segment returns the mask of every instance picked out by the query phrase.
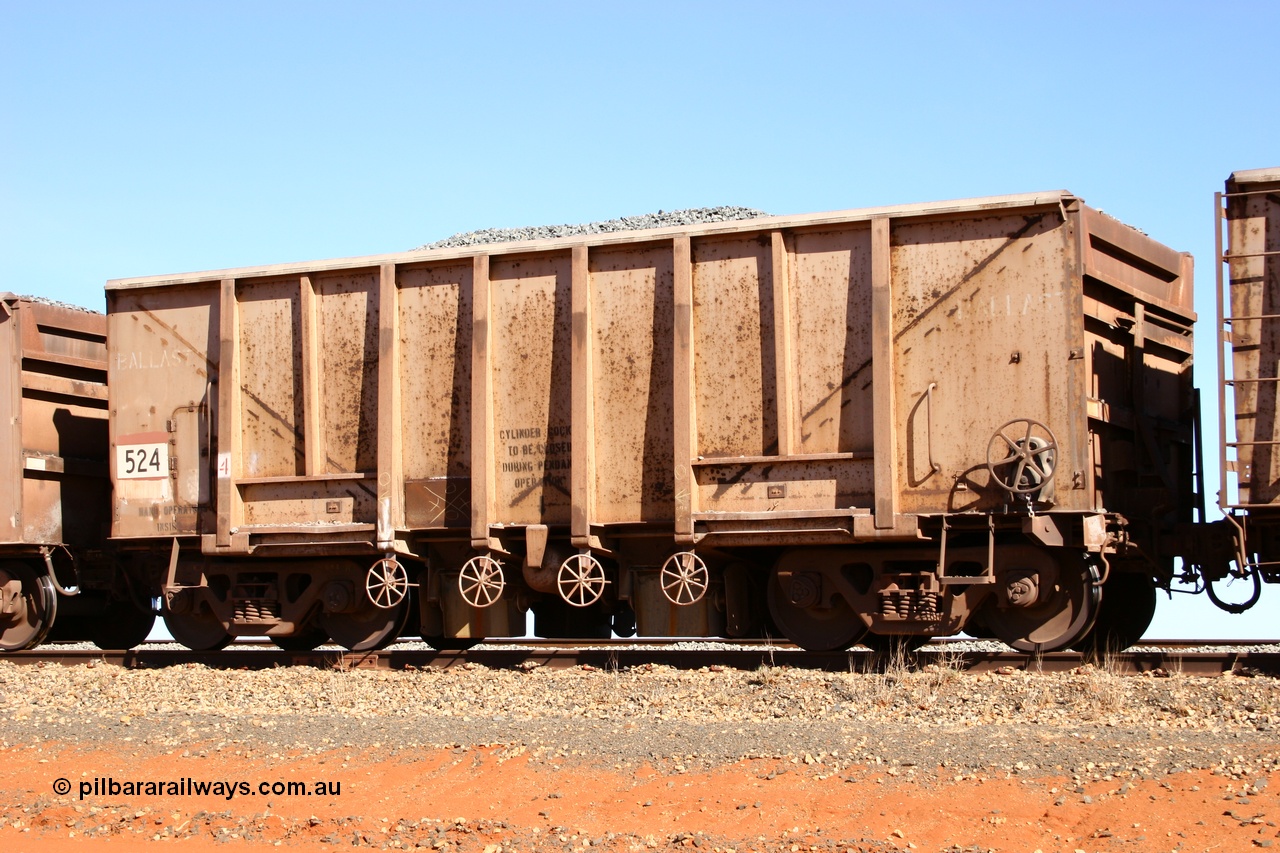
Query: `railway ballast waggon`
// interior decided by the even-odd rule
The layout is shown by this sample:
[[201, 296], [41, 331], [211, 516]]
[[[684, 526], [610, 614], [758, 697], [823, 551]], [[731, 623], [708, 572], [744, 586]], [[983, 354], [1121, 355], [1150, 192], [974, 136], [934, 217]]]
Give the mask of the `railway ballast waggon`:
[[[1235, 425], [1240, 498], [1223, 521], [1206, 518], [1197, 392], [1192, 382], [1193, 260], [1063, 191], [421, 250], [400, 254], [113, 280], [106, 287], [107, 447], [111, 488], [98, 538], [81, 550], [100, 555], [99, 607], [156, 602], [171, 635], [191, 649], [217, 649], [236, 637], [264, 636], [291, 650], [333, 642], [354, 650], [375, 649], [409, 634], [445, 649], [526, 633], [527, 613], [540, 637], [781, 637], [809, 649], [900, 649], [964, 631], [1033, 652], [1127, 647], [1150, 625], [1158, 590], [1195, 589], [1280, 579], [1272, 561], [1280, 522], [1256, 474], [1275, 443], [1273, 422], [1249, 414], [1274, 405], [1275, 383], [1248, 340], [1275, 313], [1269, 249], [1238, 248], [1259, 228], [1259, 194], [1226, 201], [1231, 313], [1219, 315], [1234, 350]], [[33, 557], [34, 587], [64, 575]]]
[[90, 639], [107, 648], [132, 646], [146, 639], [154, 621], [151, 596], [143, 579], [132, 577], [106, 547], [110, 521], [110, 484], [108, 476], [108, 416], [106, 322], [104, 315], [62, 304], [0, 293], [0, 508], [0, 651], [30, 648], [50, 636], [55, 639]]
[[1248, 593], [1224, 602], [1219, 599], [1211, 582], [1208, 592], [1227, 610], [1242, 611], [1258, 600], [1263, 580], [1280, 583], [1280, 430], [1277, 422], [1280, 379], [1280, 168], [1236, 171], [1226, 183], [1225, 192], [1215, 194], [1218, 315], [1218, 380], [1221, 445], [1219, 502], [1237, 549], [1230, 566], [1217, 575], [1246, 585]]

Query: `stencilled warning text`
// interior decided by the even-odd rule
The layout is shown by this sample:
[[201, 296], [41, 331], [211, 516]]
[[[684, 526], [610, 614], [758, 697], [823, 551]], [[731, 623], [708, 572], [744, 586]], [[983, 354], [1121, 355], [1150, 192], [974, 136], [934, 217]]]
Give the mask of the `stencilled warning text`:
[[541, 427], [529, 427], [498, 430], [498, 438], [501, 449], [499, 467], [500, 472], [510, 478], [515, 490], [527, 490], [545, 483], [566, 488], [566, 477], [571, 467], [572, 449], [570, 426], [553, 426], [545, 429]]

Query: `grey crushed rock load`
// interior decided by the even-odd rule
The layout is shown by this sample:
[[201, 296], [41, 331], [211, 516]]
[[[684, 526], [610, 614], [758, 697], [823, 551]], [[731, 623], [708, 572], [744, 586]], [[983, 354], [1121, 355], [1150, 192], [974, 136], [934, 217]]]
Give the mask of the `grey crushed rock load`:
[[65, 309], [86, 313], [98, 314], [102, 312], [82, 306], [42, 296], [28, 295], [15, 295], [18, 299]]
[[754, 219], [769, 216], [766, 212], [751, 208], [734, 206], [718, 206], [651, 213], [587, 223], [523, 227], [515, 228], [492, 228], [456, 234], [445, 239], [421, 246], [417, 250], [465, 247], [485, 244], [559, 238], [602, 233], [665, 228], [724, 221]]

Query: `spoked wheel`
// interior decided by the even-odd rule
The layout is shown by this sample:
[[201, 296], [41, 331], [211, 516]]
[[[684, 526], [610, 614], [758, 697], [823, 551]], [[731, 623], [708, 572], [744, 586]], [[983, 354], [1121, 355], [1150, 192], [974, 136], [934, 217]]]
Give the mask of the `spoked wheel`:
[[1053, 476], [1057, 447], [1056, 439], [1050, 429], [1041, 422], [1025, 418], [1010, 421], [1001, 426], [990, 439], [988, 447], [987, 467], [993, 481], [1012, 494], [1028, 494], [1039, 491]]
[[559, 569], [557, 580], [559, 594], [565, 602], [575, 607], [582, 608], [588, 607], [600, 599], [608, 582], [602, 565], [592, 554], [577, 554], [566, 559]]
[[223, 648], [231, 642], [232, 638], [219, 618], [203, 602], [199, 602], [184, 612], [174, 612], [167, 603], [163, 606], [162, 613], [166, 628], [176, 641], [190, 649], [197, 651], [211, 651]]
[[798, 572], [792, 574], [785, 584], [776, 571], [770, 575], [767, 591], [768, 608], [778, 629], [792, 642], [809, 651], [826, 651], [847, 649], [861, 640], [867, 631], [865, 624], [842, 597], [832, 595], [829, 606], [821, 606], [820, 577]]
[[104, 611], [94, 619], [90, 633], [90, 640], [101, 649], [120, 650], [130, 649], [144, 642], [150, 634], [155, 624], [155, 612], [151, 610], [141, 610], [130, 600], [116, 600], [109, 603]]
[[1094, 626], [1079, 640], [1072, 644], [1072, 648], [1093, 657], [1125, 650], [1137, 642], [1150, 625], [1156, 609], [1157, 601], [1156, 589], [1150, 577], [1141, 572], [1113, 572], [1103, 587], [1101, 603]]
[[16, 651], [35, 647], [47, 636], [53, 624], [57, 608], [57, 595], [48, 577], [37, 574], [35, 570], [21, 563], [9, 562], [0, 565], [0, 651]]
[[660, 572], [660, 578], [662, 593], [673, 605], [684, 606], [695, 604], [704, 597], [709, 586], [709, 574], [705, 563], [696, 553], [685, 551], [671, 555], [664, 563]]
[[366, 574], [366, 593], [369, 601], [379, 608], [385, 610], [394, 610], [405, 600], [410, 588], [407, 572], [402, 564], [393, 557], [389, 556], [376, 561]]
[[367, 602], [358, 611], [347, 613], [322, 613], [319, 618], [319, 627], [327, 633], [335, 643], [351, 651], [369, 651], [383, 648], [393, 643], [407, 622], [410, 609], [403, 600], [398, 606], [388, 609], [378, 608]]
[[[1020, 651], [1039, 653], [1061, 650], [1080, 640], [1092, 626], [1097, 617], [1101, 597], [1096, 569], [1082, 560], [1064, 556], [1056, 573], [1044, 565], [1055, 558], [1042, 553], [1039, 558], [1040, 566], [1031, 565], [1024, 571], [1015, 569], [1004, 574], [1001, 581], [1006, 587], [1005, 597], [1011, 603], [1000, 608], [994, 600], [983, 611], [983, 620], [999, 640]], [[1040, 589], [1040, 578], [1051, 579], [1055, 573], [1058, 579], [1047, 588]], [[1024, 600], [1035, 602], [1023, 606], [1017, 603]]]
[[458, 581], [459, 592], [465, 602], [474, 608], [488, 608], [500, 599], [505, 588], [505, 577], [501, 563], [487, 554], [470, 558], [460, 570]]
[[270, 636], [271, 641], [280, 649], [293, 652], [304, 652], [313, 650], [329, 641], [330, 637], [327, 632], [317, 626], [306, 626], [302, 631], [289, 636]]

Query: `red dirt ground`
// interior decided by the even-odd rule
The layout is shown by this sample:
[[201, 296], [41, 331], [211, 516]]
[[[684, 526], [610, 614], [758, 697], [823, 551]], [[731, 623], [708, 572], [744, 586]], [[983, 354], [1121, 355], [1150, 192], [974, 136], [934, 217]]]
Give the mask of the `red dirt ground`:
[[[606, 838], [603, 849], [788, 850], [869, 849], [1040, 851], [1242, 851], [1280, 845], [1276, 823], [1280, 773], [1263, 783], [1191, 771], [1157, 780], [1113, 780], [1086, 784], [1083, 795], [1066, 778], [1002, 776], [956, 779], [939, 770], [908, 779], [871, 768], [835, 773], [821, 765], [755, 759], [707, 771], [663, 773], [646, 766], [635, 772], [572, 764], [556, 769], [508, 747], [426, 751], [392, 757], [337, 753], [269, 757], [224, 751], [203, 759], [175, 753], [132, 756], [46, 744], [0, 749], [0, 849], [32, 851], [134, 848], [153, 839], [191, 851], [270, 847], [332, 849], [351, 846], [353, 836], [374, 848], [398, 839], [406, 847], [482, 853], [567, 849]], [[78, 782], [96, 777], [130, 780], [322, 781], [341, 784], [341, 796], [311, 797], [90, 795], [78, 801]], [[59, 776], [72, 782], [71, 796], [59, 798], [50, 789]], [[431, 819], [396, 834], [396, 826]], [[239, 837], [217, 839], [222, 826]], [[1240, 795], [1254, 782], [1263, 790]]]

